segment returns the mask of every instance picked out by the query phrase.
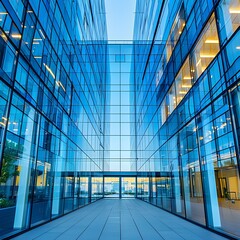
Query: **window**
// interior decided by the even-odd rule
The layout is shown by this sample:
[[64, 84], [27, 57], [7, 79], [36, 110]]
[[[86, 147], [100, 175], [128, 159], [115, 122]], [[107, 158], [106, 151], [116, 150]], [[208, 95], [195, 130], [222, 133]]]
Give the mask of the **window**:
[[175, 19], [169, 35], [167, 42], [167, 61], [169, 60], [172, 54], [172, 52], [177, 42], [180, 37], [185, 26], [185, 16], [184, 9], [183, 5], [182, 5]]
[[215, 15], [213, 14], [209, 20], [207, 24], [203, 30], [202, 34], [199, 39], [192, 53], [193, 63], [193, 70], [192, 70], [195, 74], [195, 80], [203, 73], [210, 63], [218, 53], [219, 51], [219, 43], [218, 34], [215, 21]]
[[218, 20], [218, 24], [220, 31], [221, 42], [224, 43], [225, 43], [226, 40], [230, 38], [230, 37], [236, 30], [240, 25], [240, 0], [229, 0], [231, 1], [222, 0], [217, 9]]
[[180, 70], [175, 80], [176, 84], [176, 88], [177, 104], [179, 104], [184, 97], [192, 86], [192, 77], [190, 73], [189, 57], [188, 57]]

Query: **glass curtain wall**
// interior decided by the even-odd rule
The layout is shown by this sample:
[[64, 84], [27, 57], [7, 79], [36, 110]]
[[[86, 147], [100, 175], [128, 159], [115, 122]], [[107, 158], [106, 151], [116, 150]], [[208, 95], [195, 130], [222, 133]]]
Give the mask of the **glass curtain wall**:
[[108, 61], [109, 67], [108, 71], [109, 79], [108, 86], [106, 87], [107, 91], [108, 105], [106, 107], [107, 110], [106, 115], [106, 128], [108, 128], [108, 133], [105, 134], [106, 144], [106, 148], [104, 162], [104, 171], [136, 171], [136, 161], [132, 148], [131, 142], [134, 137], [135, 124], [134, 91], [134, 78], [132, 62], [134, 52], [133, 51], [133, 45], [125, 43], [121, 44], [116, 43], [116, 44], [110, 42], [108, 46]]
[[[55, 2], [30, 0], [26, 2], [2, 0], [0, 5], [0, 219], [4, 219], [0, 227], [0, 235], [5, 237], [53, 219], [103, 197], [103, 192], [130, 197], [136, 193], [138, 198], [152, 203], [168, 211], [217, 231], [239, 238], [240, 196], [239, 166], [240, 118], [240, 82], [239, 77], [240, 55], [240, 18], [240, 0], [205, 1], [201, 0], [191, 1], [151, 1], [147, 4], [137, 3], [138, 14], [136, 14], [134, 41], [130, 43], [107, 42], [104, 1], [66, 1], [62, 4]], [[103, 178], [104, 172], [111, 172], [122, 174], [121, 178]], [[136, 179], [122, 173], [133, 171]], [[146, 17], [146, 24], [140, 24]]]
[[[86, 174], [91, 171], [103, 171], [103, 153], [104, 145], [103, 136], [105, 91], [106, 71], [106, 25], [104, 4], [97, 1], [77, 1], [67, 2], [30, 0], [26, 1], [17, 1], [1, 0], [0, 5], [0, 219], [4, 219], [0, 224], [0, 234], [2, 238], [45, 222], [85, 205], [91, 201], [91, 179]], [[102, 173], [92, 181], [94, 186], [92, 193], [94, 201], [102, 197]], [[88, 44], [90, 40], [99, 40], [95, 45]], [[94, 24], [91, 15], [95, 17]]]
[[[212, 1], [203, 1], [197, 0], [192, 4], [188, 1], [175, 1], [170, 14], [167, 10], [173, 2], [166, 0], [155, 38], [155, 42], [150, 50], [148, 61], [144, 71], [140, 78], [136, 77], [136, 131], [137, 168], [139, 175], [143, 175], [138, 182], [138, 197], [176, 214], [220, 232], [236, 237], [240, 237], [239, 226], [239, 198], [240, 194], [239, 185], [239, 98], [239, 66], [240, 62], [239, 31], [240, 22], [239, 17], [240, 1], [236, 0], [228, 1], [214, 1], [215, 7]], [[149, 177], [149, 196], [144, 196], [144, 174], [142, 171], [159, 173], [159, 176]], [[160, 43], [156, 40], [164, 40], [156, 52], [160, 57], [155, 56], [155, 51]], [[135, 56], [135, 62], [140, 57]], [[151, 62], [151, 57], [156, 59]]]

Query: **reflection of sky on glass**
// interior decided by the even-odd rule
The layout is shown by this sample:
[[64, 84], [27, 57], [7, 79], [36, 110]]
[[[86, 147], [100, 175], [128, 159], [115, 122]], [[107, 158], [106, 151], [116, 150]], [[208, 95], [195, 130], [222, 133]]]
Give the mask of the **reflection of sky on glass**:
[[105, 0], [106, 13], [108, 38], [110, 40], [132, 40], [133, 38], [134, 19], [135, 15], [134, 13], [135, 11], [136, 0]]
[[130, 86], [129, 88], [130, 80], [131, 62], [127, 56], [132, 54], [132, 46], [130, 47], [127, 45], [122, 45], [120, 48], [119, 45], [110, 45], [109, 49], [110, 88], [110, 108], [109, 112], [110, 116], [110, 135], [109, 142], [110, 140], [109, 169], [111, 171], [130, 171], [132, 163], [130, 151], [131, 147], [130, 141], [131, 139], [130, 132]]

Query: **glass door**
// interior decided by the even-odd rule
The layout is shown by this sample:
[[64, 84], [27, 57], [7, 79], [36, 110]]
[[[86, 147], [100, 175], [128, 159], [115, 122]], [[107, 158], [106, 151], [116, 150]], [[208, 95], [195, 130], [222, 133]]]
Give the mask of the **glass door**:
[[104, 197], [109, 198], [118, 198], [120, 197], [119, 190], [120, 185], [119, 184], [119, 177], [105, 177], [104, 180]]
[[122, 198], [134, 198], [136, 194], [136, 178], [134, 177], [122, 177], [121, 180], [122, 178], [121, 190], [121, 194]]

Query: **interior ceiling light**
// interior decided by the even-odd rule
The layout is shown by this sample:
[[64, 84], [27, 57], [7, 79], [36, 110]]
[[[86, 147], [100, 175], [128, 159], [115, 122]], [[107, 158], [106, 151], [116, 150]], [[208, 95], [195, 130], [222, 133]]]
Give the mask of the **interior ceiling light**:
[[21, 37], [21, 34], [13, 34], [11, 35], [13, 39], [14, 38], [21, 39], [22, 35]]
[[220, 42], [216, 39], [208, 39], [204, 42], [210, 44], [216, 44]]
[[191, 80], [193, 78], [190, 76], [186, 76], [182, 79], [187, 80]]
[[43, 63], [43, 64], [52, 77], [55, 79], [55, 76], [51, 69], [47, 64]]
[[0, 122], [1, 125], [6, 126], [6, 124], [2, 122]]
[[229, 10], [230, 14], [239, 14], [240, 13], [240, 9], [236, 8], [230, 8]]
[[201, 59], [199, 59], [199, 60], [196, 64], [197, 67], [201, 62]]
[[66, 91], [63, 85], [60, 80], [58, 81], [56, 81], [58, 86], [61, 86], [65, 93]]
[[39, 29], [40, 34], [42, 35], [43, 39], [45, 39], [45, 35], [43, 33], [41, 29]]
[[214, 58], [215, 56], [216, 55], [206, 54], [202, 54], [201, 53], [200, 58]]

